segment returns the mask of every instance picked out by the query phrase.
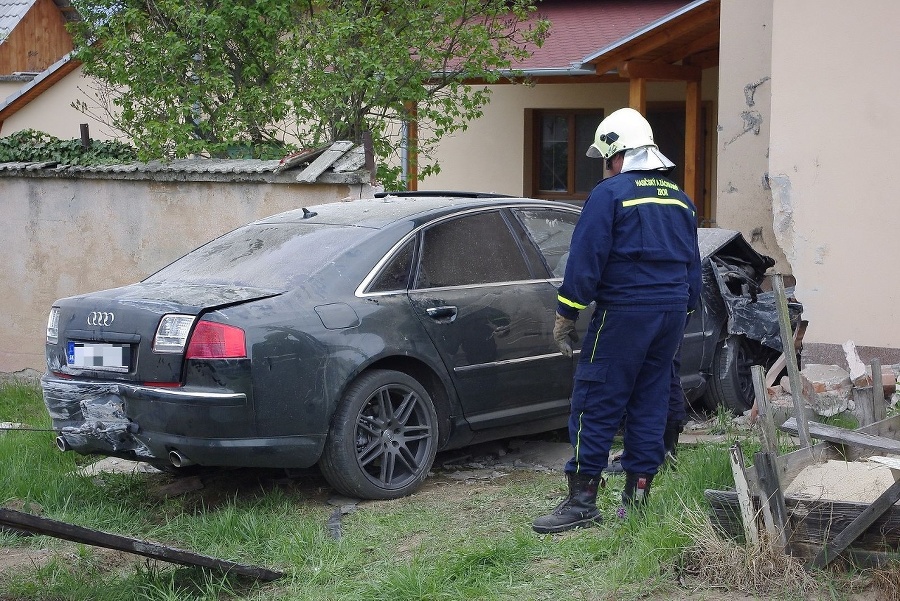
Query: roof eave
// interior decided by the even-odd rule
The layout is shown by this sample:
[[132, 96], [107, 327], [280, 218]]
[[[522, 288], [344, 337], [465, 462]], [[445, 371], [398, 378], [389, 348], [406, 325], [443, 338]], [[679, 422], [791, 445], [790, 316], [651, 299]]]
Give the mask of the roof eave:
[[28, 83], [0, 103], [0, 123], [11, 116], [61, 79], [79, 67], [82, 62], [72, 57], [74, 53], [70, 52], [43, 71]]
[[600, 49], [593, 53], [584, 57], [581, 62], [582, 65], [593, 63], [603, 56], [618, 49], [656, 29], [664, 26], [673, 21], [678, 19], [704, 5], [711, 3], [712, 0], [695, 0], [695, 1], [657, 20], [621, 39]]

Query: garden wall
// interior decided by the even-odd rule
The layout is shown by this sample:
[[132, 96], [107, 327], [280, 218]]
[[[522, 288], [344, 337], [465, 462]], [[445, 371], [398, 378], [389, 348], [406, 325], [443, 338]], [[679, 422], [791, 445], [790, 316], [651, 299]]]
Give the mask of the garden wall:
[[279, 212], [300, 207], [372, 196], [367, 172], [324, 172], [312, 183], [298, 183], [298, 170], [280, 170], [278, 162], [250, 161], [192, 161], [191, 165], [143, 166], [106, 170], [70, 169], [38, 164], [0, 164], [0, 213], [3, 225], [0, 241], [0, 378], [34, 379], [45, 369], [44, 348], [47, 314], [53, 302], [58, 298], [124, 285], [142, 279], [197, 246], [240, 225]]

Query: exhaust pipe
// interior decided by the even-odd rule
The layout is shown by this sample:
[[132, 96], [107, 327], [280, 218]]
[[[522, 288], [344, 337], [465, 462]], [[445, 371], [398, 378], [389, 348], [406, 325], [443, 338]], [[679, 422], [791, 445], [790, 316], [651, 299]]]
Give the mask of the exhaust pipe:
[[72, 448], [65, 437], [63, 435], [59, 435], [56, 439], [56, 444], [59, 450], [64, 452], [66, 451], [70, 451]]
[[169, 454], [169, 460], [172, 465], [177, 468], [181, 468], [195, 464], [193, 461], [185, 457], [180, 453], [176, 450], [172, 450]]

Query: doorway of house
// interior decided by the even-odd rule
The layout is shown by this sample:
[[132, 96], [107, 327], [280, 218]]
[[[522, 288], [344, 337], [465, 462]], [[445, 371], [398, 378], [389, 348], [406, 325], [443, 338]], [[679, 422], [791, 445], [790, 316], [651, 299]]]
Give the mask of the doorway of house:
[[[685, 186], [684, 178], [685, 110], [684, 102], [663, 102], [657, 103], [647, 102], [646, 117], [654, 132], [654, 138], [660, 150], [677, 165], [670, 176], [681, 188]], [[710, 140], [710, 130], [709, 119], [712, 112], [705, 102], [701, 109], [701, 129], [698, 147], [699, 152], [697, 173], [698, 181], [696, 198], [691, 198], [698, 210], [698, 225], [709, 226], [713, 221], [711, 211], [710, 189], [712, 178], [709, 144]]]

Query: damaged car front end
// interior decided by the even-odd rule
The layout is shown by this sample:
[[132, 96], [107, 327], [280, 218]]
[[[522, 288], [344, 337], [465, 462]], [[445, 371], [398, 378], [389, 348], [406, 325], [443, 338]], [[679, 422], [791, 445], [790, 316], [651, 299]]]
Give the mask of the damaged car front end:
[[[700, 228], [699, 235], [704, 291], [703, 311], [705, 322], [710, 324], [706, 343], [713, 345], [703, 351], [709, 356], [703, 388], [687, 398], [703, 409], [713, 411], [721, 405], [738, 415], [753, 407], [754, 395], [751, 367], [759, 364], [767, 370], [772, 368], [784, 351], [780, 333], [778, 300], [772, 286], [770, 268], [776, 264], [771, 257], [758, 253], [739, 232], [720, 228]], [[805, 323], [802, 318], [803, 305], [794, 298], [793, 278], [787, 275], [785, 291], [789, 320], [793, 338], [788, 347], [799, 360]]]

